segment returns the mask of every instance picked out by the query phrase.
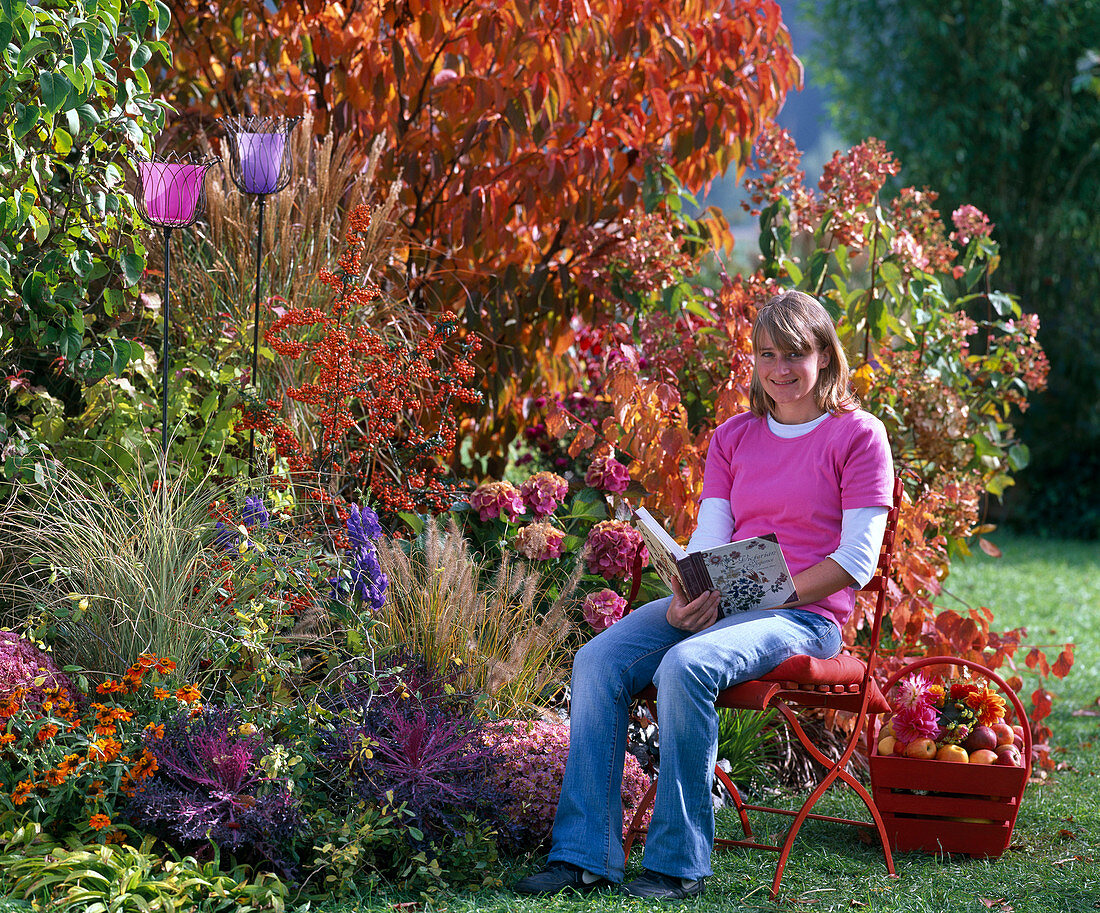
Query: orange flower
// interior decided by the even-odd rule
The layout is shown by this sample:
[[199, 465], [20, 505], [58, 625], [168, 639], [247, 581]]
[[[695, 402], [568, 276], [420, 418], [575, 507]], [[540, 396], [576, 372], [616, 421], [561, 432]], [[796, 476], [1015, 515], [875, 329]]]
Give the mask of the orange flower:
[[158, 658], [153, 654], [141, 654], [131, 668], [134, 669], [146, 670], [154, 667], [154, 665], [158, 662]]
[[112, 832], [105, 837], [105, 843], [110, 844], [122, 844], [126, 843], [127, 837], [127, 833], [121, 830], [117, 830]]
[[52, 739], [57, 735], [59, 728], [53, 724], [47, 724], [40, 729], [36, 735], [36, 740], [41, 743], [44, 743]]
[[966, 697], [966, 705], [979, 714], [979, 725], [988, 726], [1004, 718], [1006, 707], [1005, 699], [989, 688], [988, 683], [983, 689], [974, 691]]
[[16, 788], [11, 794], [11, 798], [14, 805], [19, 806], [25, 802], [34, 788], [35, 784], [30, 780], [24, 780], [19, 783]]
[[167, 657], [163, 657], [158, 659], [154, 667], [156, 671], [162, 674], [168, 674], [172, 672], [176, 669], [176, 662]]
[[166, 699], [170, 696], [170, 692], [163, 688], [155, 685], [153, 692], [154, 698], [159, 701], [162, 701]]
[[953, 700], [965, 699], [971, 694], [979, 689], [978, 685], [972, 682], [953, 682], [950, 687], [950, 693]]
[[201, 694], [196, 685], [193, 684], [188, 686], [179, 688], [175, 693], [175, 697], [181, 702], [188, 704], [194, 703], [201, 700]]
[[943, 707], [945, 696], [945, 690], [943, 684], [931, 684], [927, 690], [927, 697], [937, 707]]
[[90, 784], [88, 792], [89, 797], [95, 799], [104, 797], [104, 781], [96, 780]]
[[55, 769], [48, 770], [45, 776], [45, 781], [50, 787], [62, 785], [67, 778], [67, 773], [59, 767]]
[[112, 679], [108, 679], [96, 686], [97, 693], [102, 694], [107, 694], [122, 691], [124, 686], [119, 682]]
[[111, 825], [111, 819], [105, 814], [98, 813], [92, 816], [88, 822], [90, 827], [96, 830], [100, 830]]
[[0, 701], [0, 719], [6, 719], [16, 715], [20, 711], [22, 703], [22, 689], [17, 689], [12, 695], [5, 699]]
[[151, 731], [153, 738], [160, 740], [164, 738], [165, 732], [164, 724], [159, 724], [149, 723], [144, 727], [146, 731]]
[[0, 735], [0, 747], [9, 744], [15, 741], [16, 737], [13, 733], [4, 733]]
[[122, 745], [115, 738], [106, 738], [104, 739], [98, 739], [89, 746], [88, 756], [89, 760], [104, 763], [108, 763], [116, 759], [120, 755]]
[[81, 763], [82, 759], [80, 755], [74, 754], [68, 754], [58, 766], [58, 770], [67, 775], [71, 773]]

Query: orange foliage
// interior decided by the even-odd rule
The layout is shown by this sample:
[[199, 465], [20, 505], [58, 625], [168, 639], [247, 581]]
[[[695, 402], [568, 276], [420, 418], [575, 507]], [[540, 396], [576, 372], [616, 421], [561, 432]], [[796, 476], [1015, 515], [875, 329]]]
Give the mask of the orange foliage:
[[[744, 169], [754, 137], [802, 77], [777, 5], [773, 0], [405, 0], [335, 4], [311, 0], [170, 0], [177, 35], [170, 35], [175, 61], [161, 91], [182, 115], [200, 120], [243, 111], [296, 114], [313, 109], [315, 130], [355, 131], [365, 143], [382, 133], [389, 143], [376, 177], [380, 187], [401, 180], [407, 248], [398, 269], [419, 308], [463, 313], [468, 330], [485, 338], [493, 409], [483, 420], [478, 452], [503, 451], [517, 425], [505, 407], [528, 387], [541, 366], [537, 353], [560, 352], [569, 342], [569, 320], [578, 301], [577, 276], [597, 272], [650, 226], [628, 218], [641, 207], [650, 212], [666, 188], [677, 183], [696, 193], [729, 168]], [[725, 220], [714, 212], [708, 216], [709, 234], [721, 244], [730, 242]], [[607, 303], [581, 293], [581, 308], [607, 307]]]

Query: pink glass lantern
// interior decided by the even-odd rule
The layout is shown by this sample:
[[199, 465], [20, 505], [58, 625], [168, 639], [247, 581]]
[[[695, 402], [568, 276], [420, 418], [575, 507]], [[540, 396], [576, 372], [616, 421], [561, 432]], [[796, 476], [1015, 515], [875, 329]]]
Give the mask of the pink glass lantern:
[[195, 224], [205, 205], [205, 173], [217, 160], [192, 160], [189, 156], [182, 159], [173, 155], [148, 162], [138, 162], [135, 169], [141, 186], [135, 194], [142, 217], [149, 225], [163, 229], [164, 287], [162, 311], [162, 346], [161, 361], [162, 383], [162, 454], [167, 452], [168, 418], [170, 310], [169, 255], [171, 230]]

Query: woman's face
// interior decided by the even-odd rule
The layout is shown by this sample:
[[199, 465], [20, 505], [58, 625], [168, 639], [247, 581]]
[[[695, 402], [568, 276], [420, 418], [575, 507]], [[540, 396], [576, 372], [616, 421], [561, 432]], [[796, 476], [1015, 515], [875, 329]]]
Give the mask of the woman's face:
[[773, 416], [783, 424], [799, 424], [813, 420], [824, 413], [816, 403], [814, 392], [820, 371], [829, 363], [829, 352], [815, 348], [805, 353], [783, 350], [776, 347], [767, 331], [762, 330], [758, 335], [755, 351], [755, 371], [764, 391], [774, 402]]

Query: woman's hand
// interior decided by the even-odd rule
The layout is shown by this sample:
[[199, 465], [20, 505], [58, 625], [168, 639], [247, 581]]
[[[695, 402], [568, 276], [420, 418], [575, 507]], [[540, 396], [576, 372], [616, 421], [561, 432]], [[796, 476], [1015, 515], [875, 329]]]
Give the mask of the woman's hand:
[[673, 598], [666, 615], [668, 621], [673, 627], [695, 633], [703, 630], [714, 624], [718, 616], [719, 595], [718, 591], [707, 591], [689, 603], [678, 580], [674, 577], [672, 583]]

